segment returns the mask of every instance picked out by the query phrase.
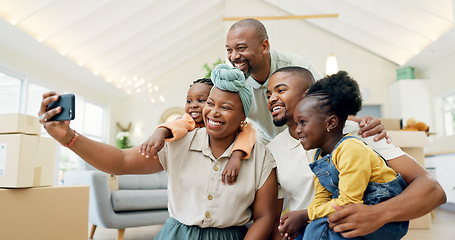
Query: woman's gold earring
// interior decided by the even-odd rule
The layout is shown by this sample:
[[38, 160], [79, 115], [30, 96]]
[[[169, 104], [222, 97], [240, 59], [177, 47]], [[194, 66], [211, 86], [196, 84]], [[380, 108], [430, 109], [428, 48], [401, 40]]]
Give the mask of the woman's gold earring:
[[327, 132], [330, 132], [330, 130], [331, 129], [327, 128]]
[[240, 124], [240, 127], [246, 127], [248, 124], [248, 122], [243, 120], [242, 120]]

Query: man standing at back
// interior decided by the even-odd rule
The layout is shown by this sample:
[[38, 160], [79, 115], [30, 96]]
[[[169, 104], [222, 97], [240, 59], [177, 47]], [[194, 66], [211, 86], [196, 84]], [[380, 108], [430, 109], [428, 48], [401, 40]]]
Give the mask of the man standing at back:
[[255, 19], [244, 19], [233, 24], [227, 33], [226, 46], [228, 60], [232, 63], [233, 66], [241, 70], [246, 76], [248, 81], [253, 87], [253, 99], [249, 117], [258, 130], [258, 140], [264, 142], [268, 142], [279, 133], [285, 129], [285, 127], [278, 127], [273, 124], [273, 120], [270, 114], [267, 110], [267, 98], [266, 93], [270, 76], [279, 68], [290, 66], [299, 66], [310, 70], [316, 81], [324, 76], [321, 74], [308, 58], [304, 57], [288, 52], [280, 52], [270, 49], [267, 32], [263, 24], [259, 21]]

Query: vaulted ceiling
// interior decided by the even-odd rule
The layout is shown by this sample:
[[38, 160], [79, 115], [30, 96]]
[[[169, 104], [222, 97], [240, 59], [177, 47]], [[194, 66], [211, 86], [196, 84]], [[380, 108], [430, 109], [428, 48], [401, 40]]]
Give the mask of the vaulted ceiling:
[[306, 20], [321, 28], [372, 52], [399, 65], [405, 64], [409, 60], [419, 53], [446, 32], [453, 27], [453, 17], [454, 11], [451, 0], [341, 0], [337, 1], [329, 0], [320, 0], [316, 1], [306, 0], [289, 0], [285, 1], [271, 0], [265, 0], [293, 15], [307, 15], [317, 13], [324, 13], [328, 11], [339, 13], [339, 17], [328, 25], [315, 19]]
[[[0, 17], [32, 36], [39, 41], [103, 79], [115, 85], [119, 84], [124, 76], [136, 74], [152, 82], [173, 69], [176, 65], [189, 60], [202, 51], [201, 41], [207, 45], [221, 41], [225, 38], [222, 18], [225, 17], [224, 0], [95, 0], [0, 0]], [[453, 17], [454, 11], [451, 0], [273, 0], [263, 0], [288, 15], [304, 15], [334, 13], [339, 13], [337, 20], [328, 25], [312, 19], [303, 19], [373, 53], [399, 65], [405, 64], [436, 41], [453, 27]]]

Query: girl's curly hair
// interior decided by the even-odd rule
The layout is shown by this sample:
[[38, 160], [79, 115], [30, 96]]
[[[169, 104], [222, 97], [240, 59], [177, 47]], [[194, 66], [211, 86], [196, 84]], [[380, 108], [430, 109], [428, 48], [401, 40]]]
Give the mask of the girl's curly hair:
[[319, 101], [321, 110], [327, 114], [331, 113], [340, 117], [343, 121], [347, 119], [348, 115], [356, 115], [361, 110], [362, 104], [362, 100], [360, 90], [357, 82], [349, 76], [347, 72], [343, 71], [339, 71], [338, 73], [328, 76], [318, 81], [310, 87], [305, 97], [316, 97]]
[[193, 84], [198, 83], [202, 83], [206, 84], [210, 86], [213, 86], [214, 85], [211, 79], [209, 78], [200, 78], [202, 79], [198, 79], [194, 81], [193, 82], [190, 86], [190, 88]]

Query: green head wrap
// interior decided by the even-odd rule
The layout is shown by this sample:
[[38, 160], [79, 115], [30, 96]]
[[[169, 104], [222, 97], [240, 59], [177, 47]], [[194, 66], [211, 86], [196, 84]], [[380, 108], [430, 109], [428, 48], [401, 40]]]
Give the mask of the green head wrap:
[[219, 64], [212, 70], [211, 75], [211, 79], [213, 82], [215, 87], [220, 88], [218, 89], [239, 93], [243, 106], [245, 117], [247, 117], [249, 113], [252, 102], [252, 90], [250, 85], [246, 83], [244, 74], [239, 69], [230, 67], [229, 65], [223, 64]]

